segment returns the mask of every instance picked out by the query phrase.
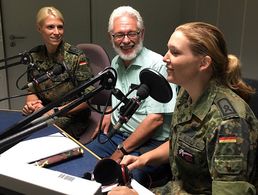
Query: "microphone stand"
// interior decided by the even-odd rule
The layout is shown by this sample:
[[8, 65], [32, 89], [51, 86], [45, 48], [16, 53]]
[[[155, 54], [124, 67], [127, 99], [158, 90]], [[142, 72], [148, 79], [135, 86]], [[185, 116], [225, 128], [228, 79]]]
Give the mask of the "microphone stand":
[[10, 64], [6, 64], [6, 65], [0, 67], [0, 70], [8, 68], [14, 66], [21, 64], [31, 64], [29, 63], [33, 62], [32, 56], [27, 52], [22, 52], [24, 53], [21, 53], [17, 55], [11, 57], [5, 58], [0, 60], [0, 63], [9, 61], [10, 60], [18, 58], [21, 58], [20, 61], [15, 62]]
[[0, 153], [1, 153], [7, 149], [11, 146], [17, 143], [28, 136], [29, 135], [33, 134], [32, 133], [42, 129], [46, 127], [50, 124], [53, 124], [54, 122], [54, 118], [51, 118], [47, 120], [37, 124], [29, 128], [28, 128], [16, 133], [17, 134], [13, 134], [8, 137], [4, 138], [5, 139], [0, 140]]
[[[61, 103], [62, 102], [67, 100], [76, 95], [83, 90], [99, 81], [100, 86], [79, 98], [73, 101], [62, 109], [56, 112], [52, 115], [48, 117], [43, 116], [43, 118], [51, 121], [51, 117], [54, 121], [54, 117], [59, 116], [63, 114], [82, 103], [82, 102], [87, 100], [92, 97], [99, 92], [104, 89], [110, 89], [114, 88], [116, 81], [116, 71], [112, 68], [108, 68], [103, 71], [89, 81], [87, 81], [71, 91], [63, 97], [58, 98], [55, 102], [51, 102], [45, 107], [34, 113], [22, 120], [8, 128], [0, 135], [0, 152], [2, 148], [6, 148], [9, 144], [18, 142], [26, 136], [31, 134], [36, 131], [45, 127], [48, 125], [49, 121], [42, 124], [37, 124], [41, 121], [38, 118]], [[115, 72], [115, 76], [111, 73], [110, 69]], [[35, 124], [34, 120], [37, 120], [36, 125]], [[34, 125], [36, 127], [30, 127]]]
[[92, 97], [99, 92], [103, 90], [103, 89], [102, 85], [95, 90], [90, 92], [91, 93], [86, 94], [79, 98], [75, 100], [71, 103], [60, 110], [59, 110], [55, 112], [51, 115], [43, 116], [43, 118], [38, 120], [38, 119], [35, 120], [28, 124], [24, 126], [23, 130], [16, 133], [12, 135], [1, 140], [0, 141], [0, 148], [4, 147], [5, 148], [6, 146], [14, 144], [20, 141], [33, 133], [54, 123], [54, 121], [58, 116], [62, 116], [65, 113], [74, 108], [83, 102], [84, 102]]

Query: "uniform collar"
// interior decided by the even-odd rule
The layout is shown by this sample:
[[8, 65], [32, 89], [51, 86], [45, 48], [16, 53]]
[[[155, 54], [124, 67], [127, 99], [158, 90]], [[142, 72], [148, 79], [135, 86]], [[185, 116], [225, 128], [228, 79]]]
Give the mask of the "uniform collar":
[[181, 89], [177, 98], [178, 98], [178, 102], [176, 106], [179, 111], [178, 113], [177, 120], [179, 123], [185, 122], [191, 120], [194, 116], [199, 121], [203, 121], [205, 117], [208, 113], [209, 112], [212, 105], [217, 94], [217, 83], [214, 81], [210, 81], [208, 86], [207, 88], [197, 101], [196, 103], [192, 104], [191, 105], [191, 100], [189, 95], [185, 89], [181, 88]]
[[209, 112], [214, 101], [218, 91], [217, 86], [218, 85], [215, 80], [211, 80], [209, 83], [208, 87], [197, 101], [196, 103], [192, 105], [193, 110], [193, 114], [197, 117], [202, 121], [208, 113]]
[[48, 55], [50, 54], [47, 54], [46, 46], [45, 48], [46, 54], [50, 57], [55, 57], [59, 54], [62, 53], [62, 52], [64, 49], [65, 44], [63, 40], [58, 46], [55, 52], [55, 53]]

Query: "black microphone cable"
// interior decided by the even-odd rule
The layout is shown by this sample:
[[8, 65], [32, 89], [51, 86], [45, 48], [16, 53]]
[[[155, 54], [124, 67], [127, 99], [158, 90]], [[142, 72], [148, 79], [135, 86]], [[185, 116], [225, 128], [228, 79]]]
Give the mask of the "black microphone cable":
[[[65, 82], [67, 82], [67, 80], [63, 80], [65, 81], [59, 83], [56, 85], [50, 87], [43, 90], [42, 90], [35, 92], [26, 93], [18, 95], [11, 96], [9, 97], [2, 98], [1, 97], [0, 102], [6, 100], [8, 100], [16, 98], [23, 97], [28, 95], [42, 93], [53, 89], [57, 87]], [[21, 74], [16, 81], [16, 87], [20, 90], [22, 90], [20, 86], [19, 87], [19, 82], [21, 78], [31, 70], [37, 68], [37, 65], [33, 63], [29, 63], [29, 67], [25, 72]], [[68, 79], [70, 79], [69, 77]]]
[[9, 97], [7, 97], [0, 99], [0, 102], [5, 100], [17, 98], [27, 96], [32, 94], [36, 94], [45, 92], [57, 87], [67, 81], [63, 81], [65, 82], [62, 82], [56, 85], [45, 89], [37, 92], [31, 92], [23, 94], [11, 96]]
[[29, 66], [26, 71], [19, 76], [16, 81], [16, 88], [20, 90], [22, 90], [22, 89], [19, 85], [19, 83], [23, 76], [25, 76], [25, 74], [29, 73], [27, 72], [33, 69], [37, 68], [37, 65], [33, 63], [29, 63]]
[[[101, 112], [97, 111], [102, 114], [101, 116], [100, 123], [98, 129], [97, 138], [99, 143], [102, 144], [107, 143], [105, 142], [109, 141], [115, 146], [117, 145], [110, 139], [112, 138], [108, 136], [108, 134], [101, 133], [102, 131], [102, 124], [104, 116], [104, 115], [109, 114], [110, 114], [119, 107], [120, 104], [124, 102], [122, 100], [118, 98], [120, 101], [117, 105], [110, 110], [111, 111], [106, 112], [106, 109], [108, 105], [107, 106], [108, 102], [107, 100], [107, 103], [103, 111]], [[121, 94], [121, 97], [122, 96], [127, 97], [135, 90], [139, 88], [139, 85], [134, 85], [126, 94], [126, 95]], [[116, 89], [112, 89], [112, 92], [109, 97], [111, 99], [112, 94], [117, 93], [119, 91], [121, 93], [123, 93], [120, 90]], [[105, 137], [102, 139], [101, 139], [101, 135]], [[116, 95], [115, 97], [117, 98]], [[114, 92], [115, 91], [117, 92]]]
[[[90, 108], [96, 112], [100, 114], [104, 114], [104, 115], [112, 113], [120, 104], [119, 104], [114, 108], [111, 110], [107, 112], [106, 113], [106, 109], [104, 113], [103, 110], [98, 109], [93, 106], [95, 105], [91, 103], [90, 100], [88, 100], [86, 101]], [[107, 109], [108, 105], [108, 104], [111, 100], [112, 93], [110, 93], [110, 95], [107, 101], [105, 106], [106, 106]], [[110, 70], [114, 70], [113, 69], [112, 67], [106, 67], [102, 72], [103, 72], [110, 69]], [[109, 85], [110, 84], [100, 83], [100, 85], [104, 85], [104, 88], [109, 88], [108, 84]], [[114, 71], [113, 71], [115, 79], [116, 77], [117, 79], [117, 73]], [[101, 72], [99, 73], [100, 75], [101, 73]], [[111, 90], [113, 90], [112, 88]], [[105, 107], [104, 108], [105, 110]]]
[[[67, 80], [63, 80], [65, 81], [59, 83], [56, 85], [50, 87], [43, 90], [42, 90], [35, 92], [31, 92], [18, 95], [11, 96], [3, 98], [0, 99], [0, 102], [5, 100], [17, 98], [26, 96], [28, 95], [41, 93], [51, 90], [57, 87], [65, 82], [67, 82]], [[29, 67], [28, 68], [25, 72], [21, 74], [16, 81], [16, 87], [20, 90], [22, 90], [20, 86], [19, 87], [19, 82], [21, 78], [31, 70], [37, 68], [37, 65], [33, 63], [29, 63]], [[69, 77], [68, 79], [70, 79]]]

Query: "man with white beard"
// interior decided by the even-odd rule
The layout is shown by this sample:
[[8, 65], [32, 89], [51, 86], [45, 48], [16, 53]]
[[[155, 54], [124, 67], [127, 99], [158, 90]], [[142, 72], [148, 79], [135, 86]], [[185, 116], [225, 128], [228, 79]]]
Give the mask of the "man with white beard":
[[[127, 123], [123, 124], [109, 140], [106, 136], [119, 120], [119, 108], [112, 112], [111, 114], [105, 115], [102, 124], [102, 132], [98, 134], [98, 138], [93, 139], [93, 141], [85, 146], [102, 158], [109, 157], [119, 163], [124, 155], [130, 154], [139, 156], [143, 153], [156, 148], [167, 140], [169, 136], [169, 129], [171, 121], [172, 113], [174, 109], [176, 97], [176, 85], [171, 84], [173, 95], [172, 99], [168, 104], [160, 103], [150, 97], [142, 101], [140, 106]], [[138, 11], [129, 6], [121, 6], [114, 10], [111, 15], [109, 20], [108, 31], [114, 49], [118, 55], [113, 58], [111, 66], [117, 71], [117, 79], [116, 88], [120, 89], [124, 94], [128, 93], [131, 84], [140, 84], [139, 74], [143, 68], [151, 68], [159, 72], [166, 78], [167, 74], [165, 64], [161, 55], [143, 47], [144, 33], [144, 27], [143, 20]], [[156, 167], [154, 166], [132, 171], [132, 177], [146, 187], [151, 187], [155, 186], [155, 181], [160, 176], [165, 184], [170, 178], [170, 167], [167, 163], [162, 166]], [[120, 101], [112, 96], [112, 105], [109, 110], [115, 107]], [[133, 91], [128, 98], [135, 97], [137, 92]]]

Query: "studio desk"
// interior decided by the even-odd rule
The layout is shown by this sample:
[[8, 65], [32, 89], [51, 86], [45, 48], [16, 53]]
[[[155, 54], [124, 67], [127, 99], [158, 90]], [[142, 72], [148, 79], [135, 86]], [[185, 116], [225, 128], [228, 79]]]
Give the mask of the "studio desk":
[[[54, 133], [58, 133], [59, 129], [55, 125], [50, 125], [46, 127], [32, 132], [34, 132], [24, 139], [29, 142], [27, 151], [18, 153], [16, 159], [16, 152], [11, 160], [4, 155], [5, 151], [0, 153], [0, 195], [19, 195], [23, 194], [30, 195], [53, 195], [67, 194], [72, 195], [96, 195], [103, 194], [101, 184], [90, 180], [84, 179], [85, 173], [92, 173], [96, 164], [100, 158], [91, 151], [84, 147], [84, 151], [83, 155], [77, 156], [74, 158], [66, 160], [44, 168], [19, 161], [17, 158], [25, 158], [23, 154], [26, 153], [30, 158], [31, 154], [31, 141], [39, 142], [39, 139], [51, 137]], [[6, 132], [8, 128], [20, 122], [25, 117], [18, 111], [4, 110], [0, 110], [0, 136], [4, 132]], [[132, 178], [130, 185], [140, 194], [149, 195], [154, 195], [153, 193], [141, 185]], [[18, 142], [20, 143], [15, 144], [9, 149], [19, 148], [22, 141]], [[50, 145], [50, 149], [52, 149], [52, 145], [47, 143], [42, 144], [43, 150], [46, 144]], [[52, 141], [53, 147], [55, 147], [57, 140]], [[105, 190], [110, 190], [110, 186], [104, 186]], [[66, 139], [63, 135], [58, 137]], [[41, 148], [41, 141], [40, 146]]]
[[[98, 160], [96, 157], [86, 150], [85, 149], [82, 156], [67, 160], [68, 161], [61, 162], [47, 168], [40, 168], [41, 170], [46, 169], [44, 173], [49, 171], [50, 175], [55, 171], [59, 172], [73, 176], [81, 183], [73, 186], [77, 188], [82, 184], [83, 189], [71, 192], [71, 194], [80, 194], [79, 192], [83, 192], [81, 194], [96, 194], [100, 193], [100, 186], [98, 183], [84, 179], [82, 178], [86, 172], [92, 172]], [[32, 194], [37, 193], [37, 195], [41, 193], [56, 194], [60, 194], [64, 193], [60, 191], [55, 191], [57, 187], [54, 187], [58, 184], [53, 184], [53, 188], [47, 190], [45, 186], [34, 189], [37, 184], [31, 185], [23, 187], [24, 183], [18, 183], [16, 187], [8, 175], [7, 180], [9, 180], [4, 182], [5, 178], [0, 178], [0, 187], [2, 188], [2, 192], [0, 188], [0, 194], [5, 194], [3, 191], [9, 189], [6, 194], [12, 194], [11, 191], [15, 194], [16, 191], [21, 192], [24, 194]], [[18, 122], [24, 118], [21, 113], [22, 112], [16, 111], [4, 110], [0, 110], [0, 134], [6, 130], [10, 126]], [[27, 138], [28, 139], [49, 135], [59, 131], [53, 124], [47, 127], [36, 131]], [[8, 163], [13, 164], [10, 162], [6, 163], [0, 161], [0, 173], [1, 177], [4, 175], [2, 172], [8, 172], [4, 174], [8, 174], [9, 174], [13, 168], [8, 171], [3, 167], [10, 168]], [[15, 181], [16, 172], [21, 172], [23, 168], [23, 165], [16, 165], [12, 167], [17, 167], [21, 166], [14, 174], [13, 178]], [[70, 182], [69, 185], [63, 183], [61, 188], [70, 188], [74, 185]], [[34, 165], [29, 165], [28, 167], [30, 171]], [[38, 174], [34, 174], [36, 175], [31, 179], [34, 181]], [[23, 188], [30, 188], [29, 193]], [[34, 173], [33, 169], [38, 170], [33, 167], [32, 173], [27, 173], [33, 175]], [[22, 158], [22, 154], [19, 154], [18, 158]], [[92, 186], [95, 189], [89, 190]], [[10, 186], [7, 185], [11, 182]], [[64, 189], [65, 193], [68, 192]], [[49, 180], [46, 177], [45, 180]], [[43, 173], [38, 173], [41, 175]], [[33, 189], [35, 191], [32, 193]], [[60, 177], [60, 174], [57, 176]], [[48, 175], [48, 173], [45, 174]]]

